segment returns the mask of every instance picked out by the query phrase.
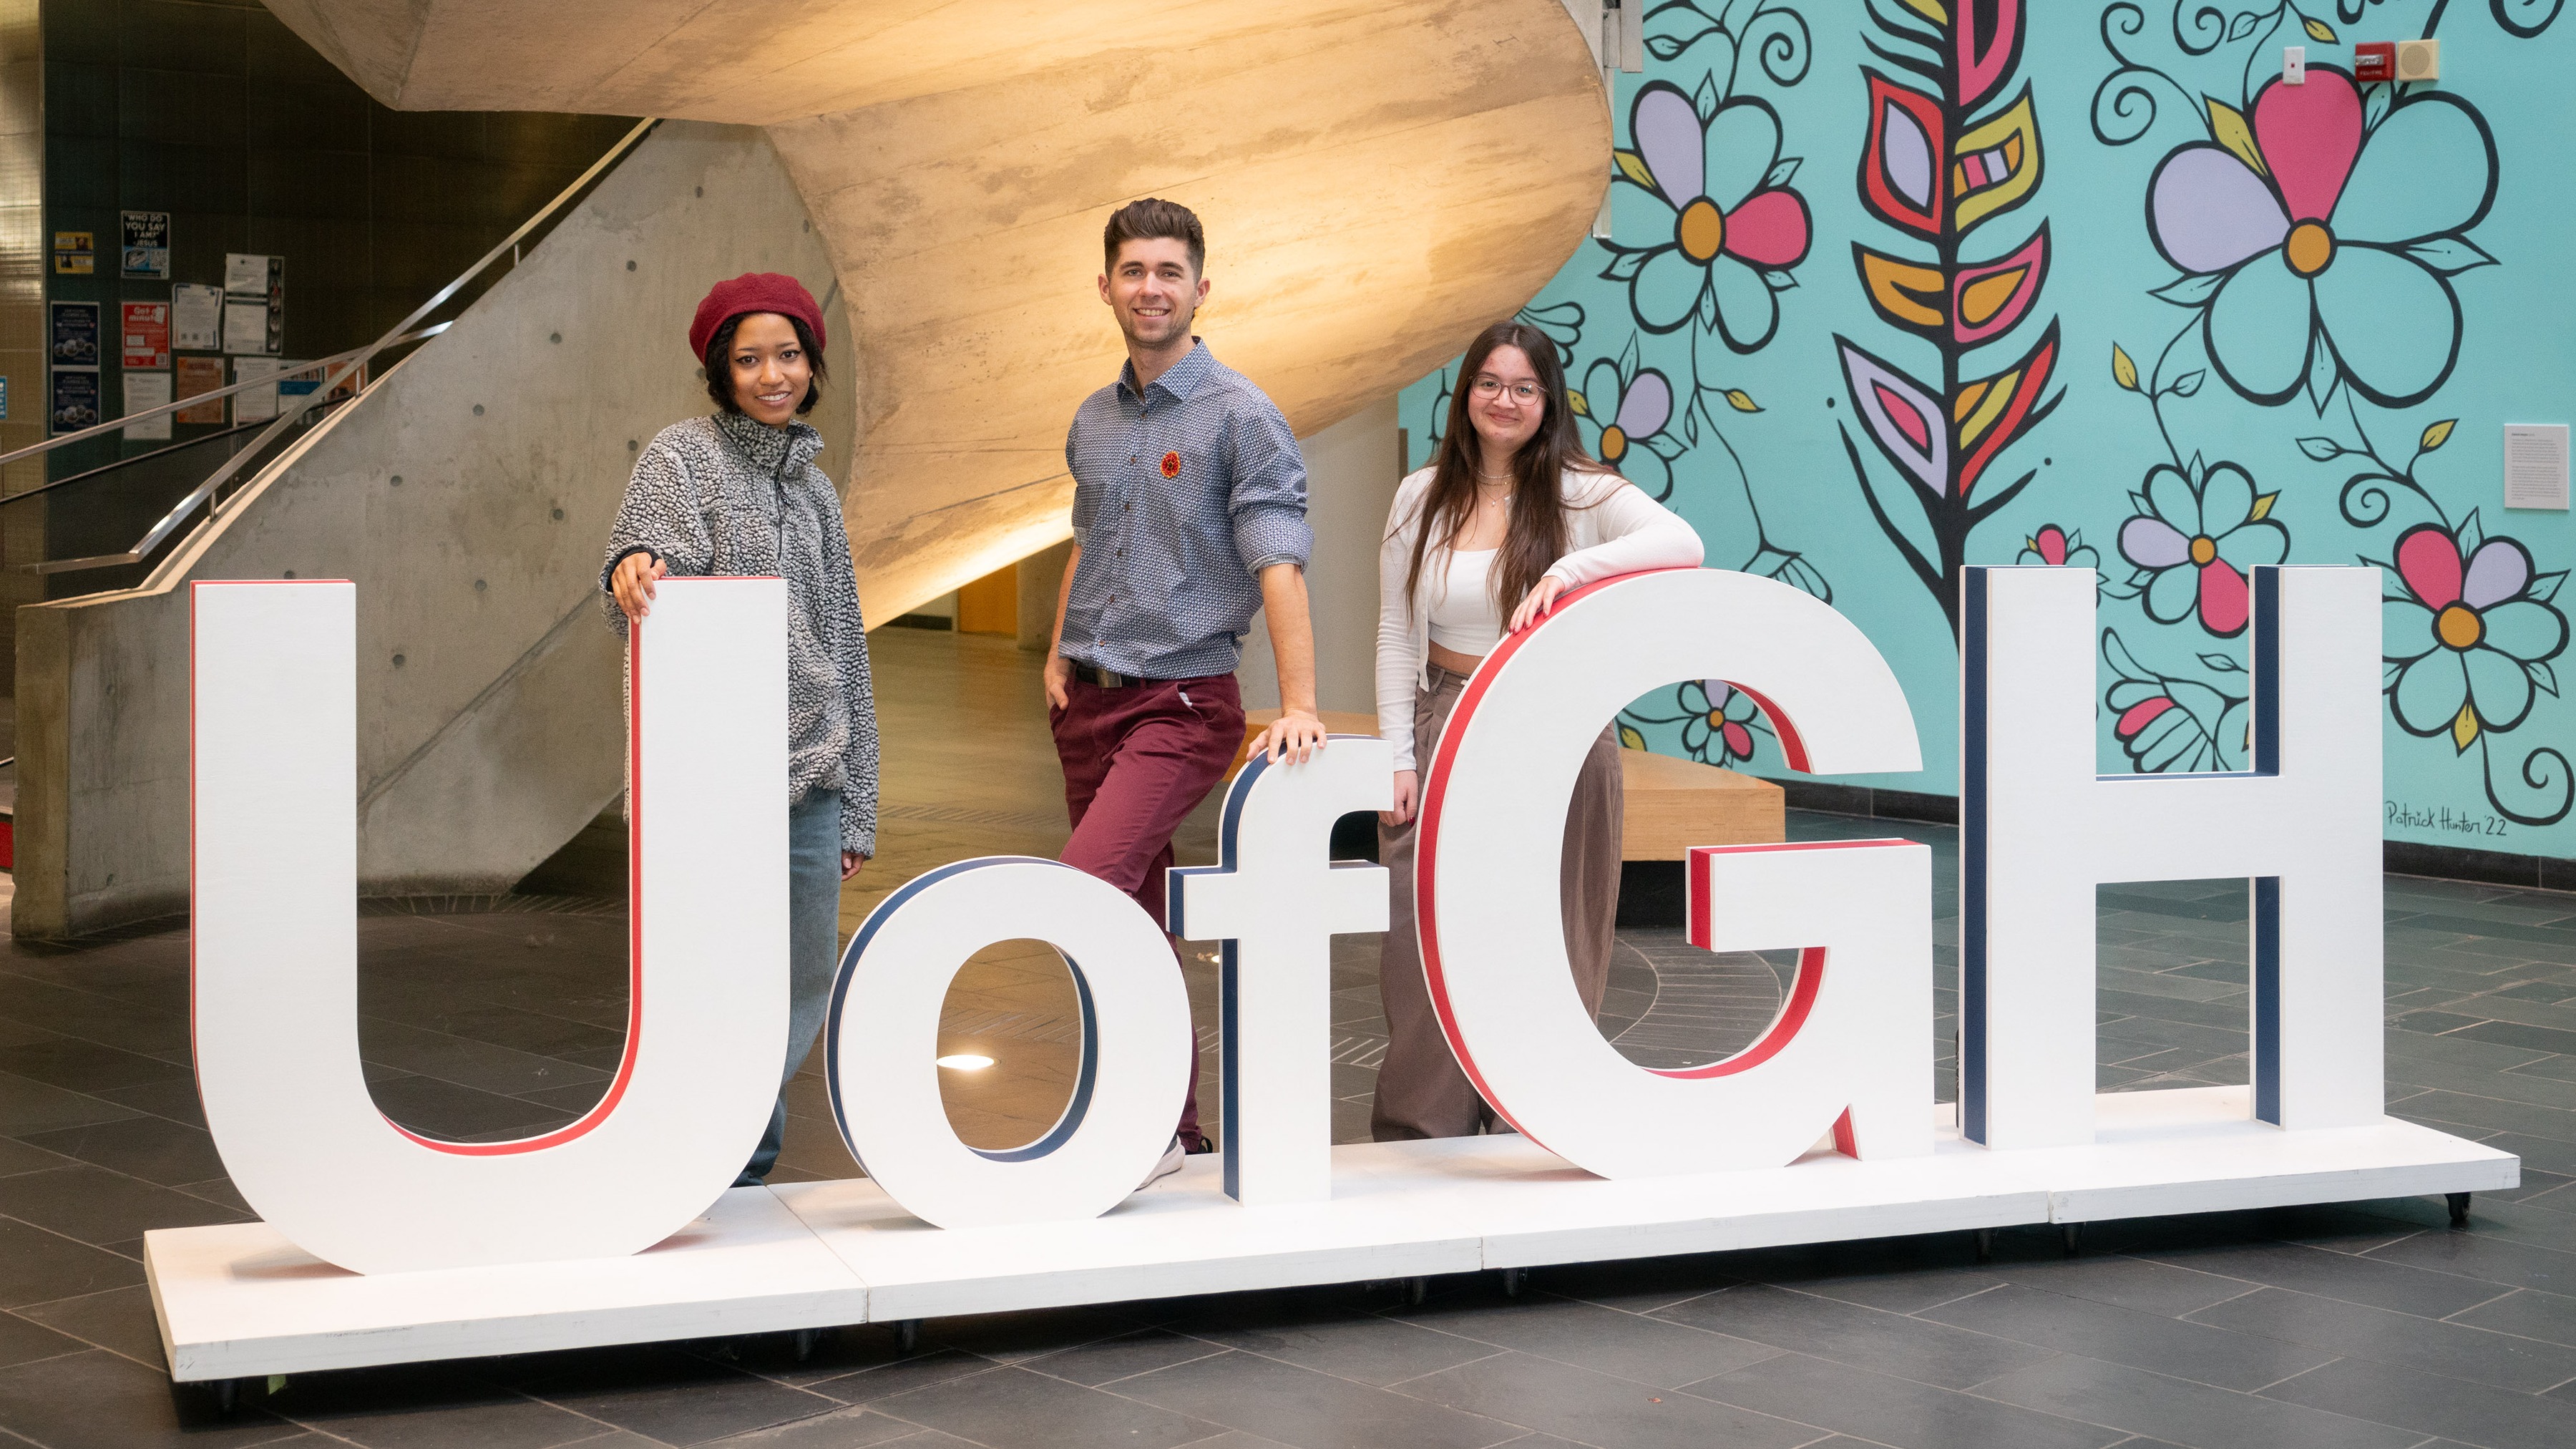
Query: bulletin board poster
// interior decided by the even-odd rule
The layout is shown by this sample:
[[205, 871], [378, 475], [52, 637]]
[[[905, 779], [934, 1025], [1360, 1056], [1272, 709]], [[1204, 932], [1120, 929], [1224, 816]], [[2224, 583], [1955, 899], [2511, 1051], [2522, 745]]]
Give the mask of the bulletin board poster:
[[100, 373], [95, 370], [57, 369], [51, 373], [52, 392], [50, 414], [50, 429], [55, 434], [74, 432], [102, 422], [100, 411]]
[[126, 210], [121, 213], [121, 277], [140, 279], [167, 279], [170, 275], [170, 232], [171, 214], [167, 212]]
[[239, 355], [275, 355], [283, 351], [283, 257], [274, 255], [227, 253], [223, 288], [227, 298], [223, 323], [224, 351]]
[[55, 367], [97, 367], [100, 362], [100, 304], [93, 302], [55, 302], [50, 304], [50, 360]]
[[[278, 413], [278, 389], [272, 380], [268, 385], [251, 387], [232, 395], [235, 423], [272, 420]], [[273, 379], [285, 368], [281, 360], [247, 356], [234, 358], [234, 380], [235, 385]]]
[[[225, 384], [225, 364], [221, 357], [183, 357], [176, 358], [175, 375], [175, 398], [181, 400], [220, 391]], [[173, 415], [178, 423], [197, 425], [223, 425], [227, 420], [227, 398], [218, 397], [183, 409]]]
[[[120, 416], [129, 417], [166, 405], [172, 401], [172, 376], [167, 372], [133, 371], [121, 375], [125, 403]], [[172, 436], [172, 414], [162, 414], [126, 427], [121, 434], [126, 440], [147, 441], [169, 440]]]
[[122, 366], [128, 369], [165, 370], [171, 368], [172, 354], [171, 304], [166, 302], [126, 302], [121, 304]]
[[95, 271], [95, 242], [93, 233], [86, 231], [56, 231], [54, 235], [53, 268], [56, 275], [93, 275]]
[[218, 285], [178, 284], [172, 288], [171, 315], [172, 345], [179, 351], [219, 351], [222, 346], [222, 322], [226, 295]]

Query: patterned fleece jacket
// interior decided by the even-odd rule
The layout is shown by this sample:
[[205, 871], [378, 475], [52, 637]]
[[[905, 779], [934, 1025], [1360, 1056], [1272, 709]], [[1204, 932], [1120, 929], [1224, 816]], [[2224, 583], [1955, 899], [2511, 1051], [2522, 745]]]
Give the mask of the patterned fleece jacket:
[[819, 789], [843, 791], [842, 845], [873, 856], [878, 798], [878, 744], [865, 635], [849, 546], [836, 492], [813, 460], [823, 446], [818, 432], [800, 420], [775, 429], [738, 414], [721, 413], [673, 424], [641, 451], [614, 522], [600, 579], [609, 627], [623, 638], [628, 621], [607, 587], [620, 560], [640, 551], [658, 554], [673, 575], [774, 576], [786, 580], [789, 597], [789, 761], [786, 797], [792, 806]]

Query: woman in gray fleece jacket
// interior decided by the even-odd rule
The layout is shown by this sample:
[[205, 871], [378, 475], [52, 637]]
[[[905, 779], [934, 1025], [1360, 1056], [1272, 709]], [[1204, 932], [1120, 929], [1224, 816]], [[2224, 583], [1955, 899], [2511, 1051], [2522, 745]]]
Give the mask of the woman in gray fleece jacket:
[[836, 490], [813, 461], [823, 442], [799, 416], [815, 407], [824, 373], [824, 329], [819, 307], [803, 285], [781, 274], [749, 274], [717, 285], [699, 307], [689, 337], [719, 411], [665, 428], [639, 455], [614, 524], [601, 579], [608, 622], [619, 635], [649, 612], [655, 580], [668, 575], [776, 576], [786, 580], [789, 598], [789, 762], [791, 1020], [779, 1100], [763, 1139], [735, 1185], [760, 1185], [777, 1160], [785, 1126], [784, 1086], [805, 1060], [824, 1016], [837, 953], [839, 888], [875, 851], [878, 749], [866, 644], [851, 557]]

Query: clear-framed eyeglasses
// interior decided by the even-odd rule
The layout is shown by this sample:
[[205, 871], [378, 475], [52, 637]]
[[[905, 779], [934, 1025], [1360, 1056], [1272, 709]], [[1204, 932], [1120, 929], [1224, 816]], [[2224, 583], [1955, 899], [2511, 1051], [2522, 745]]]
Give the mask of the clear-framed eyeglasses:
[[1490, 401], [1507, 392], [1514, 402], [1524, 404], [1536, 402], [1541, 397], [1541, 387], [1533, 380], [1523, 380], [1506, 384], [1502, 379], [1490, 374], [1480, 374], [1470, 383], [1473, 394], [1480, 399]]

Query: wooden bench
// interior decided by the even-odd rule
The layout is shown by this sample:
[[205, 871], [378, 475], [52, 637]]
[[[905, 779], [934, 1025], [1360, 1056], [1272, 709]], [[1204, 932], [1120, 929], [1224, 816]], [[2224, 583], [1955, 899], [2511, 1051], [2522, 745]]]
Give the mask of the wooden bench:
[[[1785, 795], [1780, 786], [1764, 780], [1685, 759], [1630, 749], [1621, 751], [1624, 808], [1622, 860], [1629, 862], [1681, 862], [1692, 846], [1781, 842], [1785, 837]], [[1376, 716], [1328, 711], [1321, 718], [1330, 733], [1376, 735]], [[1277, 718], [1278, 710], [1247, 711], [1245, 743], [1227, 777], [1240, 769], [1253, 736]]]

